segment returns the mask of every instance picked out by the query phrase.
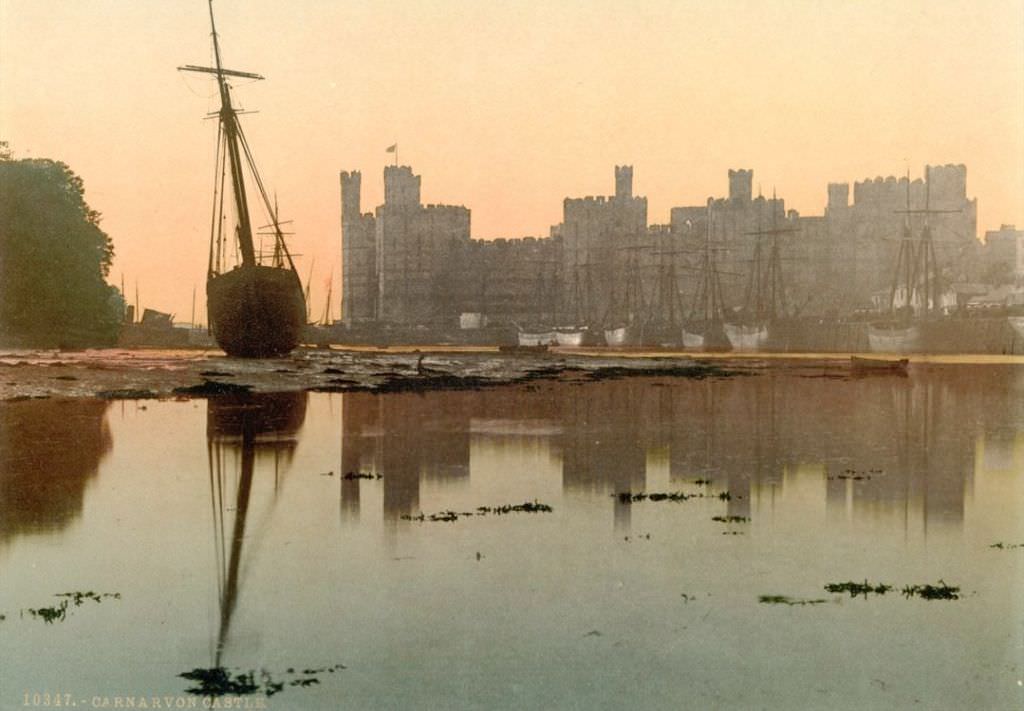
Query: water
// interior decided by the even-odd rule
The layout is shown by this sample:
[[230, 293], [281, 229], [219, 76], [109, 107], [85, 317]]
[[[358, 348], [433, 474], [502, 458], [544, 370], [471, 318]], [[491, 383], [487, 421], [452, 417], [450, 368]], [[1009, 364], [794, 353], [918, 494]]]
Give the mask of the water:
[[[1019, 708], [1024, 702], [1024, 548], [991, 548], [1024, 543], [1024, 370], [1011, 366], [920, 366], [908, 377], [805, 377], [775, 369], [751, 376], [697, 381], [650, 378], [429, 394], [278, 394], [239, 399], [106, 402], [84, 399], [0, 403], [0, 615], [0, 708], [18, 708], [47, 692], [85, 708], [164, 697], [186, 704], [191, 683], [177, 675], [196, 668], [266, 671], [284, 690], [260, 701], [268, 708], [808, 708]], [[413, 521], [402, 517], [537, 501], [553, 512], [471, 516], [452, 522]], [[27, 611], [57, 604], [71, 590], [121, 595], [69, 606], [64, 619], [47, 624]], [[901, 596], [902, 586], [941, 581], [961, 588], [961, 599], [929, 601]], [[865, 581], [895, 585], [887, 595], [852, 598], [823, 591], [826, 582]], [[622, 501], [613, 495], [625, 491], [704, 494], [684, 501]], [[763, 605], [761, 594], [827, 602], [807, 605]], [[344, 480], [343, 472], [361, 472], [374, 478]]]

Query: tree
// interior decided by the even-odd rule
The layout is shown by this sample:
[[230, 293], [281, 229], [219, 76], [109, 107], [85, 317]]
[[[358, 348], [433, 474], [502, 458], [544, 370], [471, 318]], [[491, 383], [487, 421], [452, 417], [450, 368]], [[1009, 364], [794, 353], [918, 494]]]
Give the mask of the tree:
[[63, 163], [42, 159], [12, 159], [5, 143], [0, 142], [0, 340], [8, 344], [35, 347], [102, 345], [114, 342], [120, 325], [123, 302], [116, 289], [105, 282], [113, 256], [112, 242], [99, 226], [100, 214], [86, 205], [82, 180]]

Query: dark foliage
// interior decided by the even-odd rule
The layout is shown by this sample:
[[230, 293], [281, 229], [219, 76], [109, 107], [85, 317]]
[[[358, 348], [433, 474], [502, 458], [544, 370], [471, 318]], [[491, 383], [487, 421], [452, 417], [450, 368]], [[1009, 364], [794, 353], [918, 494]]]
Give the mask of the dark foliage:
[[105, 282], [114, 254], [110, 238], [99, 227], [100, 215], [85, 203], [83, 181], [63, 163], [42, 159], [12, 159], [4, 144], [0, 144], [0, 341], [14, 345], [43, 347], [102, 345], [114, 342], [121, 321], [122, 301], [116, 289]]

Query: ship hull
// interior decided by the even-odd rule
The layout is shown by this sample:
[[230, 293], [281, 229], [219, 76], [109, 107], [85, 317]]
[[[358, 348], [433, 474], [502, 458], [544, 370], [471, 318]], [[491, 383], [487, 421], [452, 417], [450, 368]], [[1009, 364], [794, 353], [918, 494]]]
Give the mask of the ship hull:
[[743, 352], [762, 351], [768, 340], [768, 327], [764, 324], [751, 325], [725, 323], [724, 330], [727, 338], [733, 350]]
[[556, 330], [554, 335], [558, 346], [567, 347], [579, 347], [583, 345], [586, 331], [580, 330], [566, 329], [568, 330]]
[[710, 321], [712, 322], [691, 322], [681, 328], [682, 343], [683, 347], [690, 350], [722, 352], [731, 350], [731, 344], [726, 335], [721, 322]]
[[915, 325], [904, 326], [871, 324], [868, 329], [868, 337], [869, 351], [877, 353], [906, 353], [919, 351], [921, 347], [921, 332], [919, 327]]
[[210, 327], [216, 342], [229, 356], [248, 358], [284, 356], [297, 346], [305, 323], [305, 304], [300, 280], [293, 270], [266, 266], [241, 266], [231, 271], [211, 277], [207, 283], [207, 301]]
[[626, 347], [639, 345], [640, 340], [638, 330], [632, 326], [623, 326], [604, 330], [604, 334], [606, 345], [610, 347]]
[[553, 345], [556, 341], [555, 333], [550, 331], [519, 331], [517, 337], [517, 342], [519, 346], [527, 347], [544, 346]]

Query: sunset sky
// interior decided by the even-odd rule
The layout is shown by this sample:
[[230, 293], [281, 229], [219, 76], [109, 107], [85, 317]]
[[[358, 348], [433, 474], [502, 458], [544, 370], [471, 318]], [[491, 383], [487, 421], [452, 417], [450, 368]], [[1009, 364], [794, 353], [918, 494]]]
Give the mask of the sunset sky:
[[[362, 170], [364, 212], [383, 201], [382, 169], [393, 157], [383, 149], [397, 141], [401, 162], [423, 176], [423, 202], [463, 204], [471, 209], [474, 238], [544, 236], [561, 218], [562, 198], [613, 193], [613, 165], [634, 164], [636, 194], [648, 196], [650, 223], [668, 223], [670, 208], [726, 194], [728, 168], [752, 168], [755, 186], [777, 193], [802, 214], [822, 214], [827, 183], [907, 172], [919, 178], [925, 164], [966, 163], [969, 195], [979, 200], [979, 234], [1005, 223], [1024, 225], [1024, 0], [763, 0], [558, 0], [215, 0], [225, 66], [264, 74], [267, 82], [236, 82], [236, 102], [257, 113], [242, 119], [265, 181], [278, 196], [283, 219], [294, 219], [292, 246], [304, 281], [314, 259], [312, 313], [322, 315], [327, 281], [333, 271], [334, 295], [340, 294], [339, 170]], [[216, 126], [203, 116], [217, 106], [215, 83], [207, 76], [177, 72], [176, 66], [212, 62], [206, 0], [0, 0], [0, 134], [17, 156], [62, 159], [85, 180], [87, 202], [100, 212], [117, 251], [110, 281], [139, 287], [142, 305], [190, 317], [193, 285], [203, 304]]]

